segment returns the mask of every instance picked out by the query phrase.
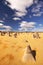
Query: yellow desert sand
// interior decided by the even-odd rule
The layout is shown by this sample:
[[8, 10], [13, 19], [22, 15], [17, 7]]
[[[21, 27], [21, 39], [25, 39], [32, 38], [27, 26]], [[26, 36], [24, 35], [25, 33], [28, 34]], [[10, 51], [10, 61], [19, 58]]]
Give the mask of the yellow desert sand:
[[[0, 65], [43, 65], [43, 33], [30, 32], [26, 33], [27, 32], [22, 33], [21, 31], [21, 33], [17, 32], [18, 33], [13, 32], [13, 34], [12, 32], [10, 36], [7, 32], [5, 35], [1, 35], [1, 32], [0, 35]], [[32, 60], [32, 55], [29, 56], [29, 61], [28, 59], [25, 63], [22, 59], [24, 55], [25, 50], [28, 45], [30, 45], [31, 49], [36, 51], [36, 60], [34, 60], [34, 57]]]

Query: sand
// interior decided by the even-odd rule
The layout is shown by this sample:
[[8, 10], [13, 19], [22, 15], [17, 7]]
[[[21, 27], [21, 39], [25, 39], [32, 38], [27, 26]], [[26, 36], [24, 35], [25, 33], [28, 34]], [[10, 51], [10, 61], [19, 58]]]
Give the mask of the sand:
[[[43, 65], [43, 33], [38, 33], [40, 37], [41, 38], [37, 38], [37, 36], [36, 34], [36, 38], [32, 37], [34, 36], [32, 35], [37, 33], [28, 32], [30, 33], [17, 33], [16, 39], [14, 35], [15, 32], [10, 35], [12, 36], [10, 36], [7, 34], [6, 34], [3, 36], [0, 35], [0, 65]], [[27, 62], [23, 62], [22, 59], [22, 58], [24, 54], [24, 50], [29, 44], [33, 50], [36, 50], [36, 61], [34, 60], [28, 60]], [[30, 56], [29, 58], [31, 58]]]

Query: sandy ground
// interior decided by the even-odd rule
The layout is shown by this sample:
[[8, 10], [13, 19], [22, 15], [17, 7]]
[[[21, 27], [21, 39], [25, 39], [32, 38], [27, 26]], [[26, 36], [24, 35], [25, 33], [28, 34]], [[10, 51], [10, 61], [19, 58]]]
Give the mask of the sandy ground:
[[[17, 37], [16, 39], [13, 32], [11, 37], [10, 38], [8, 34], [5, 34], [5, 36], [1, 36], [0, 34], [0, 65], [43, 65], [43, 33], [39, 33], [40, 38], [34, 38], [33, 35], [34, 34], [36, 33], [17, 33]], [[36, 61], [32, 60], [30, 61], [29, 59], [28, 61], [24, 63], [22, 60], [22, 58], [24, 54], [24, 50], [29, 44], [33, 50], [36, 50]], [[30, 58], [30, 57], [29, 56], [29, 58]]]

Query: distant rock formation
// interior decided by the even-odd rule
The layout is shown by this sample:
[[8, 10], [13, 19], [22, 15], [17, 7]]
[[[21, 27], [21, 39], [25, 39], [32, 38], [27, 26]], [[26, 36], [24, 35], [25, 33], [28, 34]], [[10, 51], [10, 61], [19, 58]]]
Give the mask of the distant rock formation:
[[17, 38], [17, 33], [16, 34], [15, 32], [14, 37]]
[[11, 37], [11, 32], [8, 32], [10, 37]]
[[0, 32], [2, 37], [3, 36], [7, 33], [5, 32]]
[[25, 41], [28, 43], [28, 40]]
[[24, 54], [22, 58], [22, 61], [25, 62], [29, 61], [30, 60], [35, 60], [36, 62], [36, 50], [32, 50], [29, 44], [25, 49]]
[[33, 38], [37, 38], [37, 39], [41, 37], [39, 36], [38, 32], [37, 32], [33, 34]]

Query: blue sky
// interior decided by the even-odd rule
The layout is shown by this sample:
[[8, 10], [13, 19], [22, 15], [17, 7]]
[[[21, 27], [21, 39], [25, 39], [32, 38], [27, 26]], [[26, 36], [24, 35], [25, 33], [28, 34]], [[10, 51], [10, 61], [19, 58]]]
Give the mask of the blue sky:
[[43, 32], [43, 0], [0, 0], [0, 30], [5, 31], [12, 31], [25, 32], [25, 31], [30, 32], [31, 31], [32, 32], [36, 31], [41, 32]]

